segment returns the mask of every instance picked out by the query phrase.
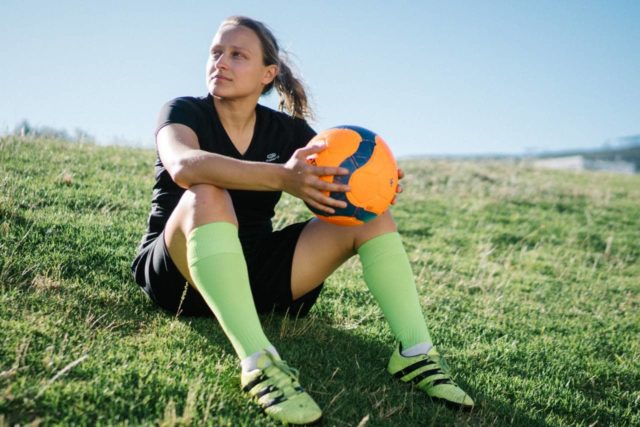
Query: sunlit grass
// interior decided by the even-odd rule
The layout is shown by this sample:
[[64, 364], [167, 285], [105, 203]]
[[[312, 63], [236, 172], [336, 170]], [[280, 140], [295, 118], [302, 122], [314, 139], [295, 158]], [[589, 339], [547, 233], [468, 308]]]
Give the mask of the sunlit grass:
[[[362, 272], [356, 258], [343, 265], [329, 280], [317, 305], [307, 319], [263, 316], [266, 332], [286, 359], [301, 370], [301, 381], [325, 410], [325, 425], [568, 425], [640, 425], [640, 177], [542, 171], [517, 162], [401, 161], [406, 174], [405, 191], [393, 210], [414, 270], [421, 300], [432, 333], [457, 378], [475, 398], [478, 406], [469, 414], [449, 410], [390, 378], [384, 369], [394, 343], [384, 319], [362, 281]], [[130, 279], [129, 265], [145, 226], [151, 192], [154, 151], [8, 138], [0, 141], [0, 424], [46, 424], [275, 425], [240, 393], [237, 362], [224, 335], [212, 319], [176, 318], [153, 307]], [[274, 224], [278, 226], [309, 217], [303, 203], [284, 195]]]

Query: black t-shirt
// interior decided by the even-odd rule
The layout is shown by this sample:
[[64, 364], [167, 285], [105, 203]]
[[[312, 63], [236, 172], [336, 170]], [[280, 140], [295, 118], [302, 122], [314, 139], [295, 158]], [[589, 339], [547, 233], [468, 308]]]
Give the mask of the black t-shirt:
[[[285, 163], [296, 149], [305, 146], [316, 133], [303, 119], [295, 118], [258, 104], [256, 108], [256, 120], [253, 137], [247, 151], [241, 155], [231, 141], [221, 123], [215, 109], [212, 96], [203, 97], [179, 97], [165, 104], [159, 114], [156, 133], [167, 124], [178, 123], [188, 126], [195, 132], [202, 150], [242, 160], [276, 163]], [[274, 209], [281, 196], [281, 192], [229, 190], [239, 225], [239, 237], [244, 240], [258, 238], [264, 233], [272, 232], [271, 219], [274, 215]], [[172, 179], [158, 156], [155, 165], [155, 181], [147, 232], [140, 243], [141, 249], [157, 238], [164, 228], [167, 221], [185, 190], [177, 185]]]

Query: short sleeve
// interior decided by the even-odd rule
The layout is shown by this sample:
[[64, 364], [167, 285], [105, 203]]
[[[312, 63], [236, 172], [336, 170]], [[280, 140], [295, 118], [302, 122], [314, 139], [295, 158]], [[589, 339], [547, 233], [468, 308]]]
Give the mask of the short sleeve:
[[302, 119], [296, 119], [296, 143], [297, 147], [295, 148], [300, 148], [306, 146], [311, 139], [317, 135], [316, 131], [308, 124], [306, 120]]
[[171, 124], [182, 124], [192, 129], [196, 133], [198, 133], [200, 125], [198, 118], [199, 118], [195, 106], [191, 100], [187, 98], [176, 98], [164, 104], [159, 113], [157, 123], [155, 134], [157, 134], [164, 126]]

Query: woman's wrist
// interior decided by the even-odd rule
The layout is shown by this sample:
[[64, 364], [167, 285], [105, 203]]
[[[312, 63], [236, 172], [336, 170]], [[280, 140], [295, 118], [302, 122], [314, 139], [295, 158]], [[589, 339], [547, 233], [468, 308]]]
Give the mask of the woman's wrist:
[[272, 176], [271, 185], [273, 186], [273, 190], [278, 191], [286, 191], [287, 176], [289, 171], [284, 164], [267, 164], [272, 169], [271, 178]]

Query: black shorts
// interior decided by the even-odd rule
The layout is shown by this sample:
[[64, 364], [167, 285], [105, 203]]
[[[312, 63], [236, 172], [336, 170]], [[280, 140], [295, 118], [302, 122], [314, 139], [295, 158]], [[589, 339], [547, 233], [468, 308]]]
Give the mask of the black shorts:
[[[247, 263], [251, 288], [256, 308], [259, 313], [267, 313], [273, 311], [284, 313], [288, 312], [291, 316], [305, 316], [316, 301], [324, 283], [294, 302], [291, 291], [291, 273], [294, 251], [299, 237], [307, 222], [290, 225], [282, 229], [250, 242], [241, 242]], [[199, 293], [189, 285], [170, 257], [164, 239], [164, 231], [157, 238], [142, 249], [134, 261], [131, 268], [135, 280], [154, 303], [167, 311], [187, 316], [209, 316], [213, 314]]]

